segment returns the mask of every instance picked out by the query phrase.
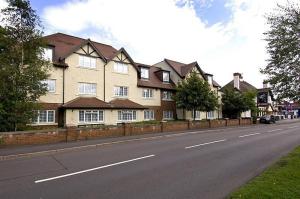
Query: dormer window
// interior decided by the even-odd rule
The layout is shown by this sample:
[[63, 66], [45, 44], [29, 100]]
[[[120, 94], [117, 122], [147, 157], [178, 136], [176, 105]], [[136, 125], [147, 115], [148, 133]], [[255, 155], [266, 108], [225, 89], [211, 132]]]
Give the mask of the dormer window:
[[43, 54], [43, 58], [48, 61], [52, 62], [53, 56], [53, 49], [49, 48], [44, 48], [43, 51], [44, 51]]
[[170, 73], [169, 72], [165, 72], [164, 70], [163, 75], [163, 82], [168, 83], [170, 82]]
[[147, 68], [141, 68], [141, 78], [144, 79], [149, 79], [149, 69]]

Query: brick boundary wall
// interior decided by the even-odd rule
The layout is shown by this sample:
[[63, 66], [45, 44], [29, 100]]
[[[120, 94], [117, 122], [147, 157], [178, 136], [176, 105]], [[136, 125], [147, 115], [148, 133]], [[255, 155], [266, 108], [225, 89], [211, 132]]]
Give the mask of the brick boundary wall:
[[253, 120], [250, 118], [241, 118], [239, 119], [225, 119], [215, 120], [193, 121], [171, 121], [167, 122], [163, 121], [158, 124], [136, 124], [124, 123], [120, 125], [116, 126], [108, 126], [93, 128], [86, 128], [70, 127], [62, 129], [42, 130], [27, 131], [17, 132], [0, 132], [0, 147], [19, 145], [49, 144], [50, 143], [67, 142], [81, 140], [85, 140], [98, 138], [117, 137], [136, 135], [140, 135], [150, 133], [155, 133], [168, 132], [189, 130], [198, 129], [214, 128], [230, 126], [251, 125]]

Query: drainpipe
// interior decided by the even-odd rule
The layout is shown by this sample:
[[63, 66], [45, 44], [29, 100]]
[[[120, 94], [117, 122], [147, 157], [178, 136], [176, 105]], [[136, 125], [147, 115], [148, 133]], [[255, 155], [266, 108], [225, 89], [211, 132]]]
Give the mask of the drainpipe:
[[106, 66], [108, 62], [104, 64], [104, 73], [103, 74], [104, 78], [103, 76], [104, 82], [104, 93], [103, 97], [104, 95], [104, 101], [103, 99], [104, 103], [106, 99], [105, 90], [106, 92], [105, 86], [106, 88], [105, 84], [106, 80], [105, 71], [105, 66]]

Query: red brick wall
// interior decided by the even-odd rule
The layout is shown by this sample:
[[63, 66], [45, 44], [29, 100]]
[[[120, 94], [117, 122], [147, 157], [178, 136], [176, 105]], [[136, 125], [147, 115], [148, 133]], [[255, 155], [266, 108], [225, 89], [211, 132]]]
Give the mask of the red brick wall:
[[208, 120], [200, 121], [178, 121], [162, 122], [159, 124], [125, 124], [117, 126], [107, 126], [95, 128], [83, 128], [71, 127], [67, 129], [40, 130], [34, 131], [14, 132], [0, 133], [0, 146], [21, 145], [26, 145], [41, 144], [63, 142], [71, 141], [92, 139], [96, 138], [113, 137], [117, 137], [143, 134], [150, 133], [167, 132], [178, 131], [182, 131], [190, 129], [213, 128], [226, 126], [251, 125], [251, 119], [235, 119], [233, 120], [216, 120], [206, 121]]

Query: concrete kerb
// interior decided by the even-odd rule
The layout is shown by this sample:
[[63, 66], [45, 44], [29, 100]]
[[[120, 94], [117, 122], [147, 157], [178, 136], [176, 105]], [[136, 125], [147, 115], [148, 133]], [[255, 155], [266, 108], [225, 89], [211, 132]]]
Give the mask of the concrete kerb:
[[0, 161], [10, 160], [17, 159], [34, 157], [41, 156], [51, 155], [61, 153], [77, 151], [86, 149], [86, 150], [99, 147], [116, 144], [125, 143], [136, 141], [148, 140], [152, 140], [160, 138], [164, 138], [189, 134], [194, 134], [194, 132], [201, 133], [208, 133], [213, 131], [217, 132], [222, 130], [223, 129], [244, 128], [246, 127], [244, 126], [237, 126], [233, 127], [221, 127], [213, 128], [194, 129], [182, 131], [170, 132], [162, 132], [161, 135], [157, 135], [157, 133], [150, 134], [149, 133], [147, 137], [143, 137], [139, 138], [141, 135], [136, 136], [137, 138], [114, 141], [95, 144], [86, 145], [70, 147], [64, 148], [47, 150], [43, 151], [32, 152], [7, 155], [0, 156]]

